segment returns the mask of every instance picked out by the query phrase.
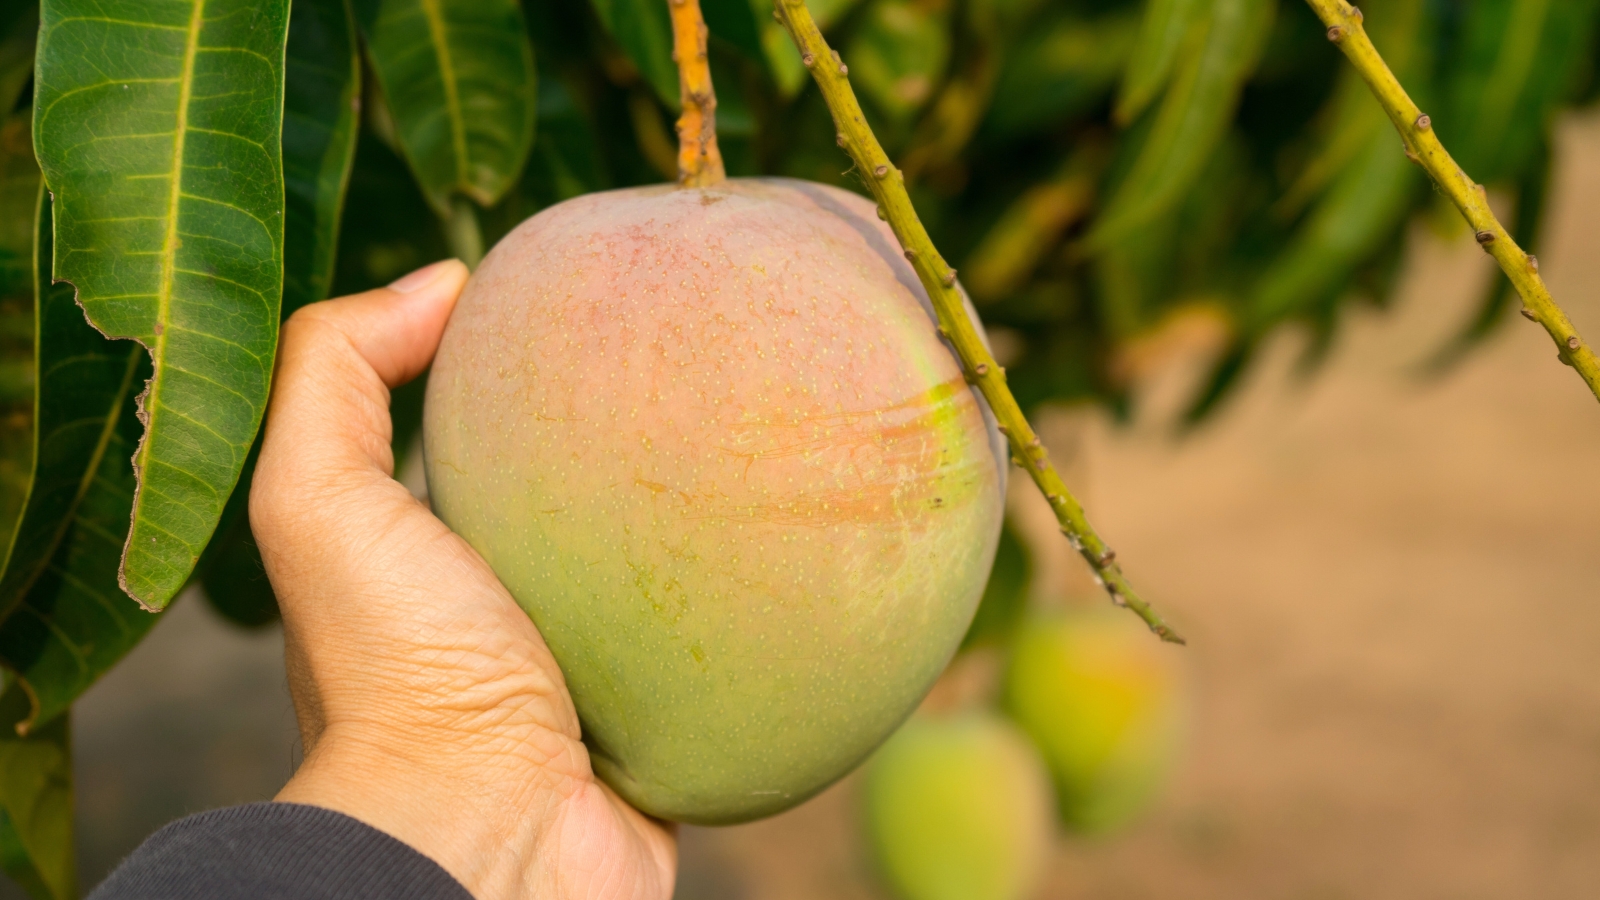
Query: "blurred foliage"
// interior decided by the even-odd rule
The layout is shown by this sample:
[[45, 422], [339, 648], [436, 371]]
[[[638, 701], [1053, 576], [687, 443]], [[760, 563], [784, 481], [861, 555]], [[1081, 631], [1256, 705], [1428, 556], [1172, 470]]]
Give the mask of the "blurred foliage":
[[[1226, 341], [1189, 411], [1196, 422], [1220, 406], [1269, 334], [1291, 325], [1309, 333], [1308, 364], [1332, 347], [1348, 306], [1389, 302], [1413, 218], [1447, 219], [1378, 107], [1303, 4], [1274, 0], [808, 0], [850, 71], [874, 130], [902, 168], [934, 242], [958, 267], [988, 328], [1013, 331], [1009, 382], [1025, 408], [1044, 402], [1098, 402], [1125, 413], [1132, 401], [1129, 358], [1141, 339], [1184, 310], [1200, 307], [1225, 324]], [[282, 138], [285, 313], [326, 296], [368, 289], [465, 247], [487, 246], [541, 208], [586, 193], [672, 178], [677, 91], [665, 0], [437, 0], [438, 28], [423, 28], [416, 0], [294, 0], [286, 33]], [[113, 613], [116, 555], [127, 534], [130, 455], [140, 429], [126, 388], [148, 375], [146, 365], [86, 327], [60, 288], [35, 297], [37, 173], [29, 137], [38, 2], [0, 3], [0, 535], [8, 539], [0, 593], [0, 655], [18, 686], [34, 680], [41, 740], [59, 713], [150, 626]], [[1536, 252], [1548, 192], [1554, 125], [1562, 111], [1600, 96], [1595, 0], [1370, 0], [1362, 6], [1372, 37], [1466, 170], [1512, 204], [1515, 237]], [[763, 0], [701, 0], [710, 29], [720, 136], [729, 175], [801, 177], [861, 190], [803, 62]], [[194, 574], [218, 609], [243, 626], [270, 622], [276, 609], [247, 521], [252, 451]], [[968, 646], [1005, 644], [1022, 619], [1029, 562], [1009, 531]], [[1447, 365], [1494, 331], [1515, 305], [1501, 278], [1436, 360]], [[54, 425], [89, 409], [107, 441], [99, 454], [41, 450]], [[415, 446], [422, 381], [394, 392], [396, 464]], [[68, 379], [39, 360], [69, 357], [80, 343], [107, 373]], [[70, 673], [50, 634], [69, 634], [95, 652]], [[0, 855], [12, 872], [19, 854], [15, 821], [0, 821]], [[46, 21], [82, 7], [86, 0], [45, 0]], [[219, 356], [198, 361], [226, 377], [233, 363]], [[78, 71], [58, 55], [51, 79]], [[248, 179], [212, 183], [222, 197]], [[107, 110], [131, 101], [106, 91]], [[289, 0], [262, 0], [280, 14]]]

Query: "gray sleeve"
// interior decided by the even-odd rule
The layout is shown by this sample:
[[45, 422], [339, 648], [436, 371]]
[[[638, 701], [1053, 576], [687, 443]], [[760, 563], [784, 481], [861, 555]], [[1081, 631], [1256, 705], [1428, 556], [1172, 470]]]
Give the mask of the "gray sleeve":
[[282, 803], [257, 803], [197, 814], [166, 826], [141, 845], [89, 896], [89, 900], [467, 900], [473, 900], [463, 886], [434, 861], [396, 839], [347, 815], [312, 806]]

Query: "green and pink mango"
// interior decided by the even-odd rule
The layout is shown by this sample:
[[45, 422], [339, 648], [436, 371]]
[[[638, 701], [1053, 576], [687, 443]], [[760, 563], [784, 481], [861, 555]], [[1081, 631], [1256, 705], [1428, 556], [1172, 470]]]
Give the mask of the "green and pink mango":
[[597, 773], [639, 809], [658, 817], [702, 824], [738, 822], [778, 812], [805, 800], [856, 766], [908, 716], [952, 657], [984, 588], [1001, 522], [1005, 449], [940, 336], [924, 293], [872, 203], [847, 192], [802, 181], [734, 180], [712, 188], [647, 187], [585, 196], [551, 207], [519, 226], [491, 252], [464, 291], [433, 365], [425, 412], [426, 470], [434, 510], [481, 554], [536, 623], [565, 674]]

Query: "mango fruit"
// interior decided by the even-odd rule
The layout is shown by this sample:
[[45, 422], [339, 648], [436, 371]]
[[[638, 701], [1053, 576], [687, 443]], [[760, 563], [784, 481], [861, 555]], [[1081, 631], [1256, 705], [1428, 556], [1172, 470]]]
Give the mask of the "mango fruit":
[[1177, 649], [1154, 638], [1138, 620], [1124, 610], [1107, 608], [1031, 616], [1016, 632], [1003, 681], [1003, 707], [1038, 745], [1051, 770], [1063, 822], [1074, 831], [1087, 834], [1106, 833], [1127, 824], [1151, 802], [1178, 758], [1187, 717], [1187, 686]]
[[1045, 867], [1054, 836], [1050, 778], [1039, 752], [1016, 726], [991, 711], [979, 710], [940, 716], [920, 714], [911, 719], [875, 754], [865, 773], [864, 794], [868, 840], [881, 875], [903, 900], [1021, 900], [1035, 892]]
[[435, 512], [482, 555], [538, 626], [565, 675], [596, 772], [630, 803], [656, 817], [698, 824], [729, 824], [776, 813], [803, 801], [858, 765], [912, 712], [956, 650], [985, 586], [1001, 524], [1006, 447], [937, 329], [925, 292], [871, 202], [843, 190], [787, 179], [739, 179], [708, 188], [646, 187], [582, 196], [544, 210], [503, 238], [473, 275], [447, 327], [430, 376], [424, 416], [425, 471]]

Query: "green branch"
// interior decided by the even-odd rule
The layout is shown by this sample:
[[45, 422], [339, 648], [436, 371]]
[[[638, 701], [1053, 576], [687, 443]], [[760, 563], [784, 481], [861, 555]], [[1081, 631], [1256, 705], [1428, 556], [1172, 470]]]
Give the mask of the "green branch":
[[1050, 503], [1064, 534], [1088, 563], [1115, 603], [1131, 608], [1162, 639], [1176, 643], [1185, 642], [1131, 587], [1110, 549], [1089, 524], [1081, 506], [1067, 488], [1007, 386], [1004, 372], [985, 346], [967, 310], [953, 270], [939, 254], [911, 204], [902, 173], [894, 167], [868, 125], [847, 78], [847, 67], [826, 43], [803, 0], [776, 0], [777, 15], [796, 43], [831, 112], [838, 132], [838, 143], [849, 153], [879, 204], [880, 213], [890, 225], [932, 301], [938, 317], [940, 334], [953, 345], [969, 382], [977, 386], [989, 404], [1009, 442], [1014, 462], [1028, 472]]
[[1557, 346], [1559, 360], [1575, 368], [1596, 397], [1600, 400], [1600, 360], [1580, 336], [1539, 275], [1537, 259], [1520, 248], [1491, 211], [1483, 187], [1473, 182], [1446, 151], [1432, 128], [1432, 120], [1417, 107], [1380, 56], [1364, 30], [1362, 13], [1344, 0], [1306, 0], [1327, 28], [1327, 37], [1339, 47], [1361, 75], [1401, 135], [1407, 156], [1422, 166], [1468, 221], [1480, 245], [1493, 256], [1523, 299], [1525, 316], [1541, 324]]

